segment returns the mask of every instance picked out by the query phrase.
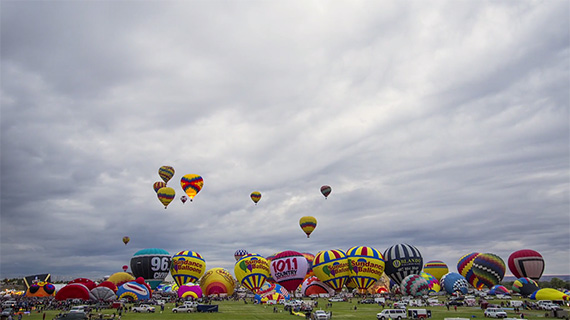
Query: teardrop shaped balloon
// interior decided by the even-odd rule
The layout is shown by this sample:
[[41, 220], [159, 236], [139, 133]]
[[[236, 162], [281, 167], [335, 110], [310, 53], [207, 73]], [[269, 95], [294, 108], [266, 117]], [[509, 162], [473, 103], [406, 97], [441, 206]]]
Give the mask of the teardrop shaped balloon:
[[189, 282], [196, 282], [204, 273], [206, 269], [206, 263], [203, 257], [199, 253], [192, 251], [181, 251], [176, 254], [172, 257], [171, 262], [170, 273], [176, 283], [180, 286]]
[[255, 192], [252, 192], [250, 196], [252, 200], [256, 205], [258, 202], [261, 198], [261, 193], [257, 191], [253, 191]]
[[349, 277], [353, 280], [356, 287], [359, 291], [359, 293], [363, 294], [378, 281], [384, 272], [385, 266], [385, 262], [382, 254], [377, 249], [366, 246], [356, 246], [349, 249], [346, 253], [349, 265]]
[[335, 249], [337, 250], [322, 251], [316, 254], [313, 267], [313, 271], [320, 281], [328, 285], [333, 289], [338, 292], [340, 291], [348, 280], [349, 276], [349, 270], [348, 259], [345, 253], [341, 250]]
[[192, 201], [195, 195], [199, 193], [203, 186], [203, 179], [200, 175], [192, 174], [185, 174], [181, 179], [181, 186], [190, 199], [190, 201]]
[[189, 198], [185, 195], [184, 195], [180, 197], [181, 202], [184, 204], [188, 199]]
[[163, 187], [157, 192], [157, 196], [160, 202], [164, 205], [166, 210], [167, 207], [175, 197], [175, 191], [173, 188], [167, 187]]
[[155, 192], [159, 192], [157, 191], [161, 189], [161, 188], [166, 187], [166, 183], [165, 183], [162, 181], [158, 181], [153, 184], [153, 188]]
[[539, 252], [529, 249], [524, 249], [513, 252], [508, 259], [508, 266], [513, 275], [519, 278], [524, 277], [528, 277], [536, 281], [538, 281], [542, 275], [545, 267], [544, 259]]
[[162, 166], [161, 168], [160, 166], [158, 173], [162, 180], [166, 183], [172, 178], [175, 172], [174, 168], [170, 166]]
[[478, 280], [490, 289], [494, 286], [500, 283], [503, 279], [506, 270], [506, 266], [503, 260], [497, 255], [490, 253], [483, 253], [478, 255], [473, 262], [473, 271]]
[[130, 240], [130, 237], [126, 236], [125, 235], [122, 239], [123, 242], [126, 246]]
[[252, 253], [243, 257], [237, 261], [234, 267], [234, 273], [239, 283], [243, 286], [255, 293], [260, 289], [270, 275], [269, 264], [267, 260], [259, 254]]
[[300, 218], [299, 224], [302, 230], [307, 234], [307, 238], [309, 238], [314, 229], [316, 228], [317, 222], [316, 218], [315, 218], [311, 216], [305, 216]]
[[331, 187], [327, 185], [323, 185], [320, 190], [321, 190], [321, 192], [325, 198], [326, 200], [327, 198], [330, 194], [332, 192], [332, 188]]

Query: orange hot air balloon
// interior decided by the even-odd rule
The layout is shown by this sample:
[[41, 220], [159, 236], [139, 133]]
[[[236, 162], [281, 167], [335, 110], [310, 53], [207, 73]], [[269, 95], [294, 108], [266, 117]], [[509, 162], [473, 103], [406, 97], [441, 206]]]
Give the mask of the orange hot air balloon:
[[193, 200], [194, 196], [196, 196], [203, 186], [203, 179], [200, 175], [192, 174], [187, 174], [182, 177], [180, 182], [182, 188], [188, 196], [191, 202]]
[[130, 240], [130, 237], [126, 236], [125, 235], [122, 239], [123, 242], [126, 246]]
[[305, 233], [307, 234], [307, 238], [309, 238], [314, 229], [316, 228], [317, 222], [316, 218], [315, 218], [311, 216], [305, 216], [301, 218], [299, 222], [300, 226]]

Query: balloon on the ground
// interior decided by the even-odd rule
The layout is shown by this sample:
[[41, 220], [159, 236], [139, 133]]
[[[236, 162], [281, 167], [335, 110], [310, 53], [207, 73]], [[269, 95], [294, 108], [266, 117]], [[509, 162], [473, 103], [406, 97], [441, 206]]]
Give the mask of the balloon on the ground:
[[248, 254], [247, 250], [243, 249], [239, 249], [235, 251], [234, 256], [235, 260], [237, 261], [243, 257], [244, 256]]
[[46, 297], [53, 296], [55, 292], [55, 286], [52, 284], [48, 282], [43, 281], [39, 281], [35, 283], [34, 283], [29, 286], [24, 294], [25, 297]]
[[130, 262], [131, 271], [135, 277], [142, 277], [150, 286], [153, 290], [165, 279], [169, 272], [171, 263], [171, 259], [170, 255], [166, 250], [155, 248], [150, 248], [141, 250], [135, 253]]
[[491, 288], [501, 282], [505, 274], [506, 268], [504, 261], [498, 256], [494, 254], [490, 253], [484, 253], [477, 256], [473, 262], [473, 266], [472, 268], [475, 275], [479, 281], [489, 288]]
[[317, 222], [316, 218], [315, 218], [311, 216], [305, 216], [300, 218], [299, 224], [302, 230], [306, 233], [308, 239], [310, 235], [314, 230], [316, 228]]
[[414, 246], [407, 244], [397, 244], [387, 249], [384, 253], [384, 259], [386, 264], [385, 269], [385, 273], [398, 284], [401, 284], [402, 280], [409, 275], [414, 274], [420, 274], [423, 264], [423, 260], [420, 251]]
[[157, 192], [157, 196], [160, 202], [164, 205], [165, 209], [167, 208], [167, 207], [172, 201], [175, 197], [175, 191], [173, 188], [167, 187], [163, 187]]
[[305, 257], [301, 253], [294, 251], [284, 251], [277, 254], [270, 262], [270, 269], [271, 277], [280, 285], [290, 292], [294, 292], [304, 280], [309, 268], [309, 264]]
[[77, 278], [69, 282], [67, 284], [80, 283], [84, 285], [90, 290], [91, 290], [97, 286], [95, 282], [87, 278]]
[[459, 274], [454, 272], [450, 272], [442, 277], [440, 281], [441, 286], [443, 287], [448, 294], [452, 294], [458, 291], [464, 294], [468, 294], [468, 282], [463, 276]]
[[158, 171], [159, 175], [166, 185], [169, 181], [173, 176], [175, 172], [174, 168], [170, 166], [161, 166]]
[[349, 249], [346, 253], [349, 266], [349, 277], [354, 283], [359, 292], [363, 293], [378, 281], [384, 272], [385, 266], [383, 255], [377, 249], [366, 246], [356, 246]]
[[130, 237], [126, 236], [125, 235], [122, 239], [123, 242], [126, 246], [130, 241]]
[[119, 289], [118, 288], [113, 282], [107, 280], [100, 283], [97, 287], [106, 287], [110, 289], [114, 292], [115, 292]]
[[258, 202], [261, 198], [261, 193], [257, 191], [253, 191], [255, 192], [252, 192], [250, 196], [252, 200], [256, 205]]
[[162, 181], [158, 181], [153, 184], [153, 188], [156, 194], [161, 188], [168, 186]]
[[226, 269], [220, 268], [214, 268], [205, 272], [200, 281], [200, 286], [205, 296], [226, 294], [229, 296], [233, 294], [235, 286], [235, 281], [232, 275]]
[[262, 286], [257, 292], [254, 298], [258, 303], [266, 303], [270, 300], [276, 301], [278, 302], [284, 300], [289, 300], [290, 298], [289, 292], [285, 288], [278, 284], [274, 283], [265, 282]]
[[539, 287], [536, 281], [530, 278], [526, 277], [521, 277], [514, 281], [512, 288], [512, 292], [518, 293], [525, 297], [529, 295], [538, 290], [539, 290]]
[[234, 269], [234, 273], [239, 283], [254, 293], [259, 289], [270, 275], [269, 264], [263, 256], [254, 253], [250, 253], [236, 262]]
[[90, 291], [90, 296], [91, 300], [100, 301], [112, 301], [117, 299], [115, 292], [111, 289], [107, 287], [103, 286], [98, 286]]
[[402, 280], [401, 287], [401, 291], [403, 295], [416, 296], [421, 296], [426, 295], [429, 291], [429, 283], [425, 278], [418, 274], [410, 274]]
[[123, 284], [124, 283], [135, 280], [135, 278], [131, 274], [124, 272], [118, 272], [113, 274], [106, 280], [110, 282], [111, 282], [117, 286], [117, 287]]
[[449, 272], [448, 266], [442, 261], [436, 260], [432, 260], [434, 261], [429, 261], [425, 263], [423, 267], [423, 271], [433, 276], [439, 281], [443, 276]]
[[321, 251], [316, 254], [313, 266], [313, 271], [317, 278], [338, 292], [341, 290], [348, 280], [349, 276], [348, 259], [343, 251], [338, 249], [336, 250]]
[[57, 291], [55, 298], [58, 301], [64, 301], [68, 299], [80, 299], [85, 301], [90, 299], [90, 291], [87, 286], [81, 283], [72, 283], [68, 284]]
[[326, 200], [327, 198], [330, 194], [332, 192], [332, 188], [331, 187], [327, 185], [323, 185], [320, 190], [321, 190], [321, 192], [325, 198]]
[[483, 288], [484, 284], [479, 281], [475, 274], [473, 270], [473, 263], [474, 261], [480, 253], [476, 252], [472, 252], [461, 257], [458, 262], [457, 267], [458, 272], [466, 279], [468, 283], [472, 285], [474, 288], [479, 290]]
[[143, 280], [141, 276], [134, 281], [127, 282], [118, 287], [116, 294], [118, 299], [126, 299], [130, 301], [149, 300], [152, 296], [152, 291], [149, 285], [145, 283], [144, 278]]
[[170, 272], [175, 282], [180, 286], [189, 282], [197, 282], [204, 273], [206, 269], [206, 263], [202, 256], [198, 253], [193, 251], [181, 251], [174, 255], [171, 260]]
[[429, 289], [428, 293], [436, 293], [440, 291], [441, 290], [441, 286], [439, 281], [436, 277], [431, 274], [422, 271], [420, 274], [428, 283], [429, 287]]
[[195, 196], [199, 193], [203, 186], [203, 179], [200, 175], [194, 174], [187, 174], [182, 177], [180, 181], [182, 189], [185, 191], [191, 202]]
[[570, 296], [561, 291], [555, 289], [549, 288], [544, 288], [536, 291], [528, 297], [532, 300], [562, 300], [566, 301], [570, 300]]
[[335, 295], [335, 290], [321, 281], [315, 276], [311, 276], [304, 280], [301, 287], [301, 293], [305, 296], [313, 296], [323, 294], [327, 294], [331, 296]]
[[533, 250], [528, 249], [524, 249], [513, 252], [508, 259], [508, 266], [513, 275], [518, 278], [527, 277], [537, 281], [539, 280], [543, 273], [545, 266], [544, 260], [540, 253]]
[[495, 285], [489, 290], [488, 294], [491, 295], [498, 295], [496, 294], [503, 295], [510, 295], [510, 291], [504, 286], [500, 285]]
[[202, 298], [203, 294], [203, 292], [200, 286], [196, 284], [192, 283], [187, 283], [185, 284], [180, 286], [178, 289], [177, 293], [179, 298], [188, 298], [197, 299]]

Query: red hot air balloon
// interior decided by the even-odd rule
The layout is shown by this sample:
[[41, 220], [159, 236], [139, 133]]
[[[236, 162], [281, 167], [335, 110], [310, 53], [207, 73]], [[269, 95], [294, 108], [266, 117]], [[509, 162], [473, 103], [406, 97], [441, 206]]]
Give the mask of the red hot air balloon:
[[126, 272], [128, 268], [128, 266], [127, 265], [123, 265], [122, 269], [123, 269], [124, 272]]
[[545, 266], [544, 260], [540, 253], [533, 250], [528, 249], [524, 249], [513, 252], [508, 259], [508, 266], [513, 275], [518, 278], [527, 277], [537, 281], [540, 279], [544, 270]]

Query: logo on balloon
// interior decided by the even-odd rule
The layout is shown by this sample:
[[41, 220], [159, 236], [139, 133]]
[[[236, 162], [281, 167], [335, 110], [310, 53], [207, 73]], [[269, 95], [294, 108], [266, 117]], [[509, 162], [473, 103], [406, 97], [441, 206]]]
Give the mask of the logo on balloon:
[[247, 273], [247, 271], [252, 272], [254, 268], [255, 269], [261, 269], [266, 271], [269, 272], [269, 269], [266, 261], [259, 260], [255, 259], [250, 259], [252, 260], [245, 260], [240, 262], [239, 265], [240, 269]]
[[392, 263], [395, 268], [399, 268], [401, 265], [401, 264], [400, 260], [394, 260], [393, 263]]

